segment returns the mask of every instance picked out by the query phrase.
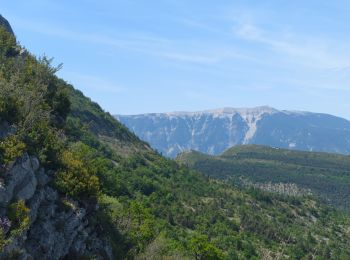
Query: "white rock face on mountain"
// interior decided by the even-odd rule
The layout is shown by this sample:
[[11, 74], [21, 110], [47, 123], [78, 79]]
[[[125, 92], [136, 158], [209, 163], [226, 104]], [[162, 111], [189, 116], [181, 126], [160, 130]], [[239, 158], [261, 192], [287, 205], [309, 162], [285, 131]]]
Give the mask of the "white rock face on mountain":
[[126, 125], [142, 139], [148, 142], [157, 150], [167, 156], [174, 157], [181, 152], [189, 150], [196, 150], [210, 154], [218, 154], [232, 146], [242, 144], [258, 144], [293, 149], [313, 151], [335, 152], [339, 153], [350, 154], [350, 122], [344, 119], [329, 115], [297, 111], [280, 111], [267, 106], [252, 108], [225, 108], [195, 112], [182, 112], [160, 113], [125, 116], [119, 115], [115, 117]]

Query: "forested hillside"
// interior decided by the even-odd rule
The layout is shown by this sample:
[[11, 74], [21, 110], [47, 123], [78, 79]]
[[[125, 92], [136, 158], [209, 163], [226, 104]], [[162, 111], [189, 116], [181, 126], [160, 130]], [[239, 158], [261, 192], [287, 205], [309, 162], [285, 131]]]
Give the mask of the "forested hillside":
[[212, 177], [229, 181], [242, 186], [250, 186], [261, 187], [272, 190], [281, 189], [281, 192], [292, 192], [297, 193], [301, 192], [315, 195], [325, 202], [342, 209], [350, 210], [350, 156], [334, 154], [296, 151], [252, 145], [234, 147], [226, 151], [219, 156], [211, 156], [199, 153], [195, 151], [181, 154], [177, 160], [207, 175]]
[[348, 215], [318, 202], [309, 196], [289, 196], [271, 193], [253, 188], [245, 190], [207, 177], [175, 162], [162, 157], [84, 95], [55, 75], [57, 69], [51, 66], [48, 58], [36, 58], [16, 43], [15, 37], [7, 30], [0, 26], [0, 161], [0, 259], [171, 259], [274, 259], [291, 258], [348, 259], [350, 255], [350, 220]]

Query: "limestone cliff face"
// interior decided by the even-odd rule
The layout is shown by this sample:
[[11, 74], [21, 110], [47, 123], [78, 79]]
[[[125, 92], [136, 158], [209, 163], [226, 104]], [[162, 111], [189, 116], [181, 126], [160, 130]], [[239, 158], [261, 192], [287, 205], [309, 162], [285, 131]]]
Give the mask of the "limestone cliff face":
[[46, 172], [44, 168], [40, 166], [38, 159], [25, 154], [20, 158], [3, 174], [4, 178], [0, 180], [0, 217], [6, 217], [9, 204], [14, 201], [23, 200], [30, 211], [30, 221], [29, 225], [26, 229], [11, 239], [0, 254], [0, 259], [7, 259], [11, 257], [18, 259], [61, 259], [65, 257], [73, 259], [80, 257], [92, 257], [95, 259], [113, 259], [112, 251], [108, 243], [99, 238], [94, 226], [90, 225], [89, 220], [95, 209], [87, 206], [79, 205], [76, 201], [66, 198], [61, 197], [52, 185], [53, 173]]
[[174, 157], [179, 153], [190, 150], [195, 150], [209, 154], [216, 155], [233, 146], [244, 144], [256, 144], [297, 150], [331, 152], [350, 154], [350, 121], [330, 115], [305, 112], [281, 111], [268, 107], [258, 107], [254, 108], [227, 108], [196, 112], [180, 112], [157, 114], [148, 114], [125, 116], [119, 114], [115, 117], [143, 140], [150, 143], [152, 147], [167, 156]]

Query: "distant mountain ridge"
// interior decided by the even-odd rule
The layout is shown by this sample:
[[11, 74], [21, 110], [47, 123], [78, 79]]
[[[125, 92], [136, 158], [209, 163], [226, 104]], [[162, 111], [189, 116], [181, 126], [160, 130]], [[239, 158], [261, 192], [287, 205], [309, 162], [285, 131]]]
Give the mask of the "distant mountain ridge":
[[251, 108], [225, 108], [195, 112], [184, 112], [156, 113], [136, 115], [115, 115], [118, 119], [142, 139], [166, 156], [175, 157], [178, 153], [189, 150], [195, 150], [205, 153], [215, 155], [219, 154], [229, 147], [244, 144], [257, 144], [299, 150], [329, 152], [335, 153], [350, 154], [350, 121], [332, 115], [299, 111], [279, 110], [266, 106]]

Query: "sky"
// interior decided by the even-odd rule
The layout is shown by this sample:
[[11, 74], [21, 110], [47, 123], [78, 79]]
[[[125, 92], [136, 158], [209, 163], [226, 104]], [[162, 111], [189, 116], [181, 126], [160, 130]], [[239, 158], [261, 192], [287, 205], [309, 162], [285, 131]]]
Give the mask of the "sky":
[[152, 112], [194, 111], [225, 107], [252, 107], [265, 105], [284, 110], [298, 110], [327, 113], [350, 119], [350, 1], [346, 0], [263, 0], [238, 0], [234, 1], [218, 0], [44, 0], [9, 1], [1, 0], [0, 12], [11, 24], [19, 42], [35, 55], [53, 57], [55, 64], [64, 63], [58, 75], [82, 91], [93, 100], [99, 103], [103, 109], [113, 114], [136, 114]]

